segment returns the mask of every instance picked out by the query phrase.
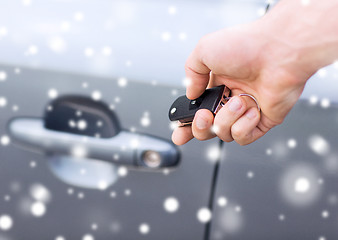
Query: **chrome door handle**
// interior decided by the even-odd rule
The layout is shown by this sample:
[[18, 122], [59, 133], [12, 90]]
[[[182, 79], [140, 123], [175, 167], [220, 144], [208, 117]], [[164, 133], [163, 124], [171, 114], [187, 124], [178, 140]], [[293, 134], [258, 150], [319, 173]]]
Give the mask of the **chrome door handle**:
[[[117, 118], [114, 118], [108, 121], [115, 114], [111, 110], [101, 119], [105, 119], [106, 125], [110, 127], [112, 134], [103, 138], [98, 138], [88, 134], [94, 132], [87, 130], [90, 133], [81, 135], [79, 132], [70, 132], [50, 129], [45, 125], [58, 125], [64, 127], [64, 122], [68, 122], [67, 113], [81, 109], [83, 115], [87, 115], [89, 120], [96, 116], [103, 115], [102, 111], [108, 111], [102, 104], [85, 97], [71, 97], [67, 96], [55, 101], [53, 114], [51, 118], [48, 112], [44, 119], [34, 118], [15, 118], [10, 121], [8, 125], [8, 130], [11, 137], [15, 142], [29, 150], [39, 151], [54, 155], [66, 155], [77, 158], [102, 160], [116, 164], [120, 164], [132, 167], [141, 167], [144, 169], [158, 169], [178, 166], [179, 154], [178, 150], [171, 142], [157, 137], [128, 131], [120, 129]], [[52, 124], [49, 124], [45, 119], [52, 119]]]

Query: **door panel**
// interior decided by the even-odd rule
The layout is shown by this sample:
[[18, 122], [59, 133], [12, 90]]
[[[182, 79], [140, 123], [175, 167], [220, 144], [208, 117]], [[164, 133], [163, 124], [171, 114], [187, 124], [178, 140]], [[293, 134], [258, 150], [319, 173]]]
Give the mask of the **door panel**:
[[337, 185], [338, 181], [338, 163], [337, 140], [338, 130], [337, 124], [338, 118], [338, 109], [336, 104], [325, 102], [317, 101], [300, 101], [290, 113], [284, 123], [271, 131], [264, 137], [255, 143], [242, 147], [233, 143], [224, 143], [222, 153], [214, 203], [214, 215], [211, 235], [211, 239], [299, 239], [337, 239], [338, 235], [337, 225], [338, 221], [337, 209], [338, 199]]
[[[14, 117], [30, 117], [41, 118], [47, 103], [57, 96], [68, 95], [81, 95], [99, 98], [113, 109], [118, 117], [122, 128], [133, 132], [152, 135], [166, 140], [170, 140], [171, 130], [167, 114], [169, 106], [177, 96], [184, 93], [183, 89], [177, 89], [150, 83], [144, 83], [113, 79], [58, 73], [54, 72], [22, 68], [18, 72], [13, 66], [0, 66], [7, 74], [6, 81], [1, 82], [0, 97], [6, 98], [7, 104], [1, 108], [1, 133], [2, 137], [0, 175], [1, 182], [0, 195], [4, 197], [0, 205], [0, 229], [1, 227], [1, 216], [8, 215], [14, 222], [9, 230], [0, 232], [0, 237], [4, 239], [54, 239], [58, 236], [62, 236], [66, 239], [82, 239], [87, 233], [98, 239], [203, 239], [205, 227], [196, 217], [197, 211], [203, 207], [208, 207], [211, 184], [215, 162], [208, 159], [208, 154], [218, 148], [218, 140], [204, 142], [192, 141], [179, 149], [181, 154], [180, 165], [172, 170], [146, 171], [135, 168], [121, 173], [118, 164], [110, 172], [115, 172], [116, 178], [108, 188], [103, 190], [85, 188], [69, 185], [54, 175], [50, 169], [46, 155], [21, 148], [12, 141], [7, 145], [6, 124]], [[78, 171], [73, 174], [86, 179], [86, 169], [82, 169], [80, 163]], [[164, 204], [169, 197], [166, 207], [169, 211], [165, 209]], [[106, 162], [108, 168], [113, 165]], [[177, 202], [179, 206], [175, 212]]]

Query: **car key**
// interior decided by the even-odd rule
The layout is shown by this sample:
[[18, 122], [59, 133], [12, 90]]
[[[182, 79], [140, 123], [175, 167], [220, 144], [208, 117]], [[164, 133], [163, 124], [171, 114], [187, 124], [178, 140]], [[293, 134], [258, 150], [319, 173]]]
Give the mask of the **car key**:
[[176, 99], [172, 105], [169, 110], [169, 119], [172, 121], [178, 121], [181, 126], [186, 126], [191, 124], [197, 111], [200, 109], [207, 109], [211, 111], [215, 115], [224, 105], [230, 98], [231, 90], [224, 85], [219, 86], [207, 89], [199, 98], [192, 100], [188, 99], [185, 95], [180, 97]]

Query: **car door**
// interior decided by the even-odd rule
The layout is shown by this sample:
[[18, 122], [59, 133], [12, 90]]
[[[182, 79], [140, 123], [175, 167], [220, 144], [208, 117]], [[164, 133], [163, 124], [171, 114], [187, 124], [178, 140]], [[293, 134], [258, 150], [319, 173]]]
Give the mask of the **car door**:
[[[1, 83], [0, 107], [1, 115], [1, 174], [0, 235], [2, 239], [175, 239], [204, 239], [207, 223], [210, 217], [208, 212], [214, 170], [219, 151], [219, 143], [216, 139], [205, 142], [193, 141], [179, 148], [170, 143], [171, 125], [168, 119], [168, 110], [171, 103], [178, 95], [183, 94], [183, 89], [133, 81], [125, 79], [110, 79], [1, 65], [0, 70], [6, 74], [6, 80]], [[114, 112], [123, 131], [155, 139], [154, 142], [143, 141], [140, 145], [156, 150], [159, 145], [157, 141], [167, 144], [178, 153], [177, 162], [162, 167], [157, 165], [149, 167], [128, 162], [128, 156], [117, 160], [115, 154], [116, 142], [109, 144], [112, 138], [85, 134], [100, 126], [88, 123], [84, 127], [85, 111], [94, 111], [93, 116], [100, 115], [96, 103], [104, 103], [108, 110]], [[84, 128], [89, 131], [78, 131], [46, 128], [47, 115], [58, 109], [53, 104], [64, 96], [80, 96], [88, 98], [89, 102], [74, 106], [72, 116], [63, 111], [55, 112], [52, 119], [58, 123], [65, 122], [71, 127]], [[86, 155], [81, 155], [81, 149], [75, 149], [75, 153], [64, 151], [59, 145], [75, 137], [90, 143], [98, 141], [107, 147], [111, 147], [111, 159], [100, 159], [101, 155], [95, 155], [97, 159], [91, 159]], [[132, 151], [128, 147], [130, 139], [119, 138], [117, 145], [120, 151]], [[79, 107], [83, 107], [80, 113], [75, 110]], [[36, 143], [40, 148], [32, 147]]]
[[[320, 239], [336, 239], [338, 235], [337, 227], [337, 172], [338, 168], [337, 149], [337, 121], [338, 111], [337, 104], [326, 98], [320, 99], [314, 95], [307, 100], [303, 100], [297, 103], [282, 125], [273, 129], [258, 141], [245, 147], [234, 144], [223, 143], [222, 156], [219, 168], [214, 201], [214, 216], [212, 224], [211, 239]], [[319, 90], [309, 87], [313, 94], [324, 94], [326, 89]]]

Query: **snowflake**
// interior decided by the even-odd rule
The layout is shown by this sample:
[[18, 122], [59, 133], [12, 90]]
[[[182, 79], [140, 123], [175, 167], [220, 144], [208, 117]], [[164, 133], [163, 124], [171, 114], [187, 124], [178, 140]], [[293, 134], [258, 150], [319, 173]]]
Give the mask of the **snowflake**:
[[140, 224], [139, 228], [139, 232], [142, 234], [148, 234], [150, 230], [150, 226], [146, 223], [141, 223], [143, 224]]
[[169, 32], [163, 32], [161, 35], [162, 40], [165, 41], [169, 41], [171, 38], [171, 33]]
[[7, 73], [4, 71], [0, 71], [0, 81], [5, 81], [7, 78]]
[[247, 178], [251, 179], [252, 178], [254, 177], [254, 172], [250, 171], [248, 171], [247, 174]]
[[31, 214], [36, 217], [42, 217], [46, 212], [46, 207], [44, 203], [38, 201], [38, 202], [33, 203], [31, 206]]
[[58, 236], [54, 239], [57, 240], [66, 240], [65, 237], [61, 236]]
[[0, 97], [0, 107], [5, 107], [7, 104], [7, 99], [4, 97]]
[[149, 118], [149, 113], [147, 112], [145, 112], [142, 117], [140, 121], [141, 125], [144, 127], [148, 127], [151, 123], [150, 116]]
[[30, 6], [32, 4], [32, 0], [22, 0], [23, 7], [24, 6]]
[[171, 213], [176, 212], [179, 208], [179, 201], [174, 197], [167, 197], [169, 198], [165, 199], [164, 204], [164, 208], [167, 212]]
[[94, 49], [90, 47], [86, 47], [84, 50], [84, 55], [87, 57], [92, 57], [95, 53]]
[[119, 176], [122, 177], [123, 177], [127, 176], [128, 172], [128, 170], [125, 166], [121, 166], [117, 169], [119, 170], [117, 171]]
[[328, 142], [322, 137], [318, 135], [313, 135], [315, 136], [310, 137], [308, 142], [310, 146], [311, 150], [320, 155], [324, 155], [328, 153], [330, 150], [330, 146]]
[[31, 161], [30, 163], [30, 167], [33, 168], [35, 168], [37, 164], [36, 163], [35, 161]]
[[30, 45], [25, 53], [27, 55], [34, 55], [38, 54], [39, 50], [37, 46], [35, 45]]
[[7, 230], [11, 229], [11, 228], [13, 225], [13, 221], [11, 217], [12, 216], [6, 215], [1, 215], [0, 218], [0, 229], [4, 231], [8, 231]]
[[202, 223], [206, 223], [210, 221], [212, 217], [212, 213], [211, 213], [210, 209], [206, 208], [202, 208], [198, 210], [197, 215], [197, 219]]
[[327, 98], [323, 98], [320, 103], [320, 104], [322, 108], [326, 108], [330, 107], [330, 100]]
[[96, 90], [92, 92], [91, 96], [93, 100], [97, 101], [101, 99], [102, 95], [100, 91]]
[[177, 8], [174, 6], [170, 6], [168, 9], [168, 13], [171, 15], [175, 15], [177, 12]]
[[98, 225], [95, 223], [94, 222], [91, 226], [91, 229], [95, 231], [98, 229]]
[[55, 89], [49, 89], [48, 93], [48, 97], [52, 99], [55, 99], [58, 95], [58, 91]]
[[295, 148], [297, 145], [297, 141], [294, 139], [289, 139], [287, 143], [288, 147], [291, 148]]
[[309, 179], [308, 179], [304, 177], [301, 177], [297, 179], [296, 180], [294, 184], [294, 191], [298, 193], [305, 193], [309, 191], [310, 189], [310, 183]]
[[101, 51], [102, 55], [106, 56], [110, 56], [112, 53], [112, 48], [108, 46], [106, 46], [102, 48]]
[[221, 153], [221, 151], [219, 147], [217, 146], [212, 146], [212, 147], [208, 149], [207, 153], [207, 157], [210, 161], [214, 162], [219, 160]]
[[329, 213], [327, 210], [323, 210], [321, 214], [322, 218], [328, 218], [330, 214]]
[[280, 221], [284, 221], [285, 219], [285, 215], [282, 214], [281, 213], [278, 217]]
[[67, 45], [65, 41], [62, 37], [58, 36], [56, 36], [49, 39], [48, 44], [49, 48], [56, 53], [62, 53], [66, 51]]
[[87, 234], [83, 236], [82, 239], [83, 240], [95, 240], [93, 236], [89, 234]]
[[312, 95], [309, 99], [309, 103], [312, 105], [314, 105], [318, 103], [318, 97], [314, 95]]
[[181, 41], [185, 41], [187, 38], [187, 34], [183, 32], [181, 32], [181, 34], [180, 32], [178, 36]]
[[86, 120], [82, 119], [77, 122], [77, 126], [79, 130], [85, 130], [87, 128], [87, 124]]
[[51, 198], [51, 194], [49, 190], [43, 185], [38, 183], [34, 183], [30, 188], [30, 193], [32, 197], [33, 198], [38, 201], [45, 202], [43, 203], [49, 202]]
[[128, 80], [126, 78], [122, 77], [118, 79], [118, 86], [121, 87], [126, 87], [128, 82]]
[[1, 135], [0, 143], [1, 141], [1, 145], [6, 146], [10, 143], [10, 139], [7, 135], [3, 135], [2, 137]]
[[103, 190], [107, 189], [108, 185], [108, 183], [104, 180], [100, 180], [98, 183], [98, 188], [101, 190]]
[[222, 196], [218, 198], [217, 203], [220, 207], [222, 207], [226, 206], [228, 201], [226, 200], [228, 199], [223, 196]]
[[130, 196], [131, 194], [131, 190], [130, 189], [126, 189], [124, 192], [124, 193], [126, 196]]
[[8, 29], [5, 27], [0, 27], [0, 37], [2, 37], [7, 36], [8, 32]]
[[60, 25], [61, 31], [66, 32], [68, 32], [70, 30], [70, 26], [71, 27], [69, 22], [67, 21], [62, 21]]
[[77, 12], [75, 12], [74, 15], [74, 20], [78, 22], [80, 22], [84, 20], [84, 13], [79, 11]]

